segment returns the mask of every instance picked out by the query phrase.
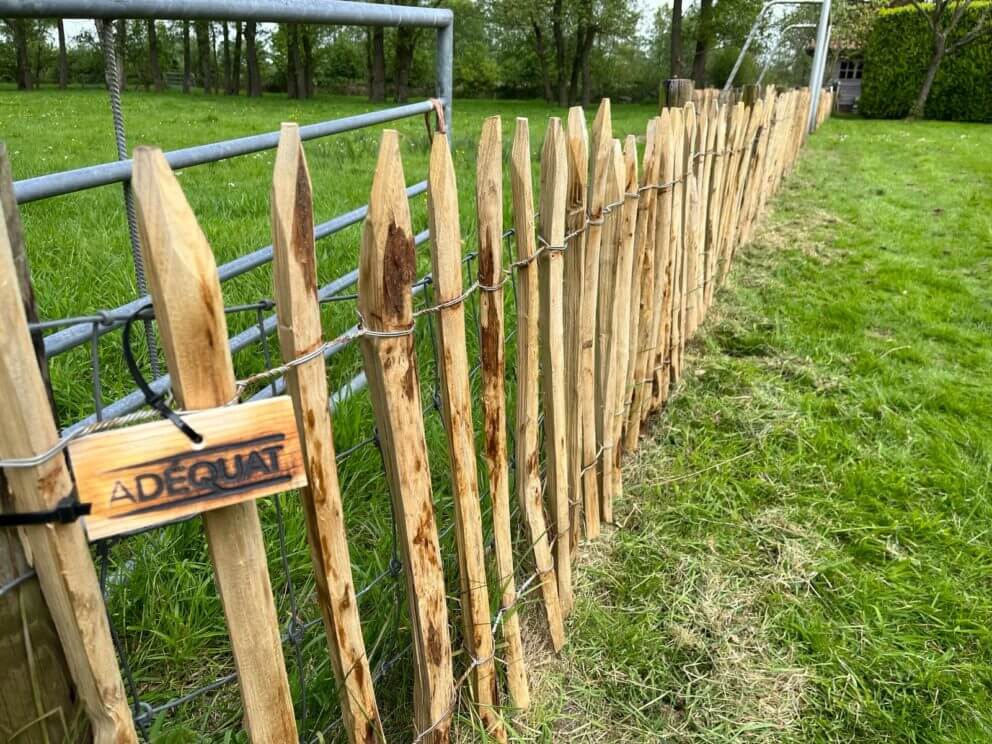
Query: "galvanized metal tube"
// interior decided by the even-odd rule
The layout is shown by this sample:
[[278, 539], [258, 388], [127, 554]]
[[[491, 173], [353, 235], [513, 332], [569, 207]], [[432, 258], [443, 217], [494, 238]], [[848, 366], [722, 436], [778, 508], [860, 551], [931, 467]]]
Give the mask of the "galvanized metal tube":
[[810, 76], [809, 86], [811, 99], [809, 108], [807, 124], [807, 132], [812, 132], [815, 126], [819, 100], [819, 93], [821, 86], [828, 46], [831, 4], [831, 0], [823, 0], [818, 24], [816, 42]]
[[23, 18], [131, 19], [245, 21], [326, 23], [349, 25], [362, 25], [442, 27], [449, 25], [453, 16], [452, 10], [411, 6], [386, 5], [339, 0], [0, 0], [0, 16]]
[[[132, 172], [132, 159], [106, 163], [20, 180], [14, 183], [15, 198], [19, 204], [129, 180]], [[278, 144], [279, 132], [277, 131], [175, 150], [164, 154], [172, 169], [184, 168], [275, 148]], [[384, 123], [432, 111], [433, 106], [430, 100], [307, 125], [300, 127], [300, 136], [304, 141]]]
[[[85, 343], [92, 337], [93, 327], [86, 325], [76, 325], [46, 336], [44, 340], [46, 357], [50, 358]], [[268, 245], [222, 265], [218, 269], [219, 279], [223, 282], [270, 262], [272, 258], [272, 246]], [[336, 217], [315, 227], [315, 237], [319, 240], [357, 223], [364, 219], [368, 209], [366, 205]], [[137, 299], [114, 308], [110, 312], [116, 315], [130, 315], [148, 303], [151, 299], [146, 295]], [[406, 193], [409, 199], [427, 191], [427, 181], [421, 181], [407, 188]], [[122, 323], [100, 324], [98, 334], [102, 335], [115, 329], [121, 327]], [[347, 276], [358, 275], [351, 271]]]
[[452, 127], [453, 70], [454, 21], [452, 17], [451, 23], [437, 30], [436, 47], [436, 97], [442, 100], [447, 128], [449, 146], [454, 142], [451, 135]]

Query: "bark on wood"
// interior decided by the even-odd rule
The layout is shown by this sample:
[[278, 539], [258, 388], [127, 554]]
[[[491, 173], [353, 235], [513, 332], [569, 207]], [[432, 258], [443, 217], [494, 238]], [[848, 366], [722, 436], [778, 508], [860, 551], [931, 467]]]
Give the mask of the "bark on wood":
[[539, 578], [552, 647], [557, 651], [563, 647], [565, 640], [557, 580], [549, 543], [547, 525], [543, 509], [538, 446], [538, 393], [539, 315], [538, 268], [533, 257], [536, 251], [529, 129], [527, 118], [518, 118], [512, 147], [511, 178], [517, 260], [529, 262], [519, 267], [516, 280], [517, 334], [517, 351], [516, 472], [518, 498], [527, 533], [527, 540]]
[[[413, 337], [405, 335], [390, 338], [365, 336], [361, 341], [364, 363], [392, 499], [407, 586], [407, 596], [411, 619], [414, 666], [414, 714], [416, 731], [432, 744], [441, 744], [450, 741], [450, 712], [454, 694], [450, 641], [443, 569], [435, 519]], [[363, 230], [359, 270], [358, 303], [365, 327], [375, 332], [404, 332], [412, 325], [412, 294], [410, 285], [415, 275], [414, 243], [397, 131], [384, 130]]]

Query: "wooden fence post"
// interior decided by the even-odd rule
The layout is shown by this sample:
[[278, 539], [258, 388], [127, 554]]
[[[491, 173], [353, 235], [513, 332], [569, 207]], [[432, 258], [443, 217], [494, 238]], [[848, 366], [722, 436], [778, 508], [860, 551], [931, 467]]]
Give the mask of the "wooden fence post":
[[709, 183], [709, 199], [706, 216], [707, 226], [705, 251], [706, 255], [706, 283], [703, 295], [704, 307], [708, 309], [712, 303], [716, 287], [720, 229], [720, 220], [722, 209], [723, 186], [728, 158], [726, 153], [727, 141], [727, 125], [726, 106], [720, 105], [714, 111], [714, 118], [709, 125], [716, 130], [712, 146], [714, 152], [711, 176]]
[[680, 380], [684, 365], [684, 351], [689, 339], [689, 307], [690, 293], [694, 288], [694, 277], [689, 273], [694, 267], [694, 257], [697, 251], [698, 234], [696, 230], [696, 219], [698, 212], [698, 195], [695, 162], [695, 136], [697, 125], [695, 110], [691, 103], [684, 106], [684, 120], [683, 161], [685, 165], [685, 181], [680, 186], [683, 191], [683, 255], [681, 276], [680, 307], [680, 331], [676, 370]]
[[502, 139], [500, 116], [485, 119], [481, 133], [477, 162], [476, 199], [478, 219], [481, 345], [484, 431], [484, 458], [486, 462], [491, 500], [496, 563], [503, 616], [501, 630], [506, 646], [504, 653], [508, 691], [512, 706], [520, 710], [529, 709], [530, 701], [517, 608], [509, 495], [504, 368], [504, 302], [502, 260], [503, 225]]
[[612, 522], [613, 482], [611, 463], [613, 455], [610, 438], [613, 416], [616, 407], [614, 379], [615, 365], [613, 337], [618, 277], [618, 262], [625, 173], [620, 141], [613, 139], [611, 143], [611, 153], [607, 172], [605, 200], [610, 209], [604, 216], [605, 222], [600, 250], [596, 345], [596, 423], [599, 458], [599, 490], [601, 517], [604, 522]]
[[665, 99], [664, 108], [681, 108], [693, 100], [694, 88], [694, 81], [690, 79], [673, 78], [663, 81], [663, 85], [665, 93]]
[[709, 288], [711, 281], [710, 255], [709, 250], [711, 222], [710, 213], [713, 207], [713, 194], [712, 185], [716, 175], [716, 145], [718, 125], [718, 112], [715, 104], [709, 103], [703, 113], [706, 124], [705, 128], [706, 136], [701, 151], [706, 154], [703, 159], [703, 177], [699, 187], [701, 202], [699, 221], [700, 240], [699, 249], [700, 270], [699, 268], [700, 286], [696, 293], [697, 327], [704, 320], [708, 307], [707, 301]]
[[[134, 151], [134, 189], [143, 256], [149, 279], [149, 287], [176, 398], [183, 409], [194, 410], [226, 405], [235, 398], [236, 388], [219, 280], [213, 254], [161, 150], [139, 146]], [[254, 500], [206, 512], [202, 516], [218, 590], [225, 611], [245, 713], [245, 725], [252, 742], [295, 741], [297, 732], [259, 519]], [[198, 302], [190, 302], [190, 292], [196, 290]]]
[[586, 239], [586, 206], [588, 183], [589, 144], [583, 108], [577, 106], [569, 109], [567, 125], [568, 183], [566, 222], [566, 234], [571, 235], [565, 255], [565, 301], [564, 305], [566, 398], [567, 420], [566, 446], [568, 454], [571, 537], [571, 548], [573, 557], [578, 546], [581, 529], [580, 521], [583, 487], [582, 474], [583, 464], [582, 377], [582, 333], [581, 320], [587, 300], [584, 296], [584, 254]]
[[539, 303], [538, 268], [535, 264], [536, 249], [529, 135], [529, 126], [526, 118], [518, 118], [512, 147], [511, 174], [515, 233], [517, 244], [517, 260], [520, 264], [516, 282], [517, 296], [517, 359], [516, 474], [518, 498], [540, 582], [551, 642], [556, 653], [564, 646], [565, 638], [557, 581], [544, 517], [539, 465], [538, 434], [539, 419], [538, 408]]
[[450, 716], [454, 698], [451, 652], [443, 568], [435, 519], [414, 345], [411, 284], [416, 274], [414, 243], [397, 131], [388, 129], [383, 132], [363, 231], [359, 267], [358, 307], [366, 334], [361, 340], [363, 359], [390, 490], [406, 581], [411, 623], [414, 666], [414, 713], [417, 736], [432, 744], [441, 744], [450, 741]]
[[[101, 591], [81, 522], [23, 527], [21, 532], [34, 566], [77, 691], [88, 716], [95, 744], [122, 744], [138, 742], [123, 686]], [[0, 400], [4, 400], [4, 414], [0, 418], [0, 458], [27, 458], [47, 450], [59, 440], [47, 393], [33, 347], [5, 220], [0, 222], [0, 325], [4, 330], [4, 340], [0, 347]], [[34, 468], [11, 468], [5, 472], [15, 511], [49, 511], [65, 500], [74, 500], [74, 485], [63, 453]]]
[[[75, 689], [55, 625], [36, 576], [21, 581], [15, 588], [9, 585], [32, 571], [20, 535], [15, 529], [0, 529], [0, 555], [7, 559], [0, 561], [0, 585], [11, 587], [0, 595], [0, 638], [7, 639], [0, 647], [0, 665], [11, 678], [22, 680], [23, 684], [12, 684], [0, 686], [0, 731], [9, 732], [19, 731], [18, 744], [48, 744], [61, 739], [70, 740], [75, 723], [79, 734], [85, 737], [88, 726], [83, 708], [74, 696]], [[0, 141], [0, 218], [5, 224], [18, 286], [26, 319], [30, 323], [38, 320], [22, 226], [14, 192], [12, 175], [5, 145]], [[42, 333], [31, 333], [37, 365], [49, 401], [52, 395]], [[0, 470], [0, 511], [15, 511], [4, 473]]]
[[583, 498], [587, 539], [595, 539], [600, 533], [601, 513], [598, 474], [601, 464], [601, 454], [598, 449], [596, 402], [596, 367], [600, 255], [603, 238], [605, 196], [608, 170], [612, 148], [611, 100], [603, 98], [594, 119], [590, 153], [589, 193], [586, 203], [588, 213], [586, 239], [584, 250], [584, 277], [581, 328], [581, 342], [582, 396], [579, 402], [581, 407], [583, 444], [582, 456], [583, 484]]
[[656, 264], [656, 236], [655, 225], [657, 205], [659, 200], [659, 174], [658, 129], [661, 120], [656, 117], [649, 120], [647, 127], [641, 182], [641, 195], [638, 203], [632, 272], [631, 314], [629, 329], [629, 358], [627, 384], [629, 388], [625, 402], [628, 407], [624, 440], [624, 450], [634, 451], [638, 445], [641, 427], [640, 410], [643, 395], [647, 350], [647, 335], [656, 303], [660, 303], [654, 292]]
[[434, 134], [431, 147], [428, 180], [428, 211], [435, 304], [439, 306], [436, 324], [441, 409], [450, 457], [456, 540], [459, 556], [463, 640], [473, 668], [470, 674], [478, 714], [489, 736], [505, 742], [506, 734], [497, 711], [498, 697], [481, 513], [465, 330], [460, 231], [457, 187], [447, 136], [439, 132]]
[[563, 301], [564, 245], [568, 169], [563, 129], [559, 118], [553, 116], [549, 121], [541, 154], [539, 235], [543, 250], [539, 258], [541, 359], [543, 408], [548, 498], [555, 523], [555, 561], [562, 614], [566, 618], [574, 605], [572, 593], [568, 477], [568, 452], [566, 448], [566, 416]]
[[673, 107], [668, 109], [669, 120], [668, 136], [662, 141], [668, 144], [666, 161], [670, 164], [669, 176], [665, 180], [671, 184], [666, 201], [660, 210], [658, 228], [667, 230], [667, 251], [665, 281], [661, 320], [654, 330], [659, 334], [652, 342], [654, 348], [646, 376], [653, 379], [652, 394], [642, 410], [642, 417], [646, 419], [647, 415], [668, 398], [669, 387], [676, 379], [675, 361], [680, 333], [677, 321], [679, 308], [678, 297], [681, 290], [681, 264], [683, 248], [683, 228], [682, 187], [686, 174], [683, 156], [684, 144], [684, 109]]
[[[369, 744], [385, 740], [377, 706], [358, 611], [336, 464], [325, 361], [322, 354], [289, 370], [286, 375], [287, 388], [293, 401], [309, 484], [301, 493], [314, 568], [315, 583], [339, 694], [344, 727], [351, 742]], [[283, 360], [285, 364], [319, 348], [323, 342], [317, 284], [311, 183], [297, 124], [283, 124], [274, 169], [271, 200], [273, 243], [273, 279], [277, 304], [278, 334]]]
[[687, 186], [689, 194], [688, 210], [690, 243], [686, 261], [685, 320], [684, 336], [687, 343], [693, 336], [699, 321], [699, 300], [702, 290], [702, 257], [705, 237], [702, 218], [705, 214], [703, 181], [705, 176], [705, 149], [707, 120], [702, 111], [697, 115], [693, 106], [693, 128], [690, 136], [692, 180]]
[[616, 360], [612, 374], [614, 390], [612, 411], [608, 411], [610, 429], [611, 457], [606, 459], [611, 473], [615, 498], [622, 493], [622, 477], [621, 460], [623, 451], [622, 442], [623, 425], [626, 411], [628, 368], [630, 357], [630, 329], [632, 310], [632, 284], [635, 278], [632, 274], [640, 194], [638, 184], [636, 137], [632, 134], [626, 137], [623, 150], [624, 179], [619, 237], [619, 253], [617, 263], [618, 278], [615, 299], [616, 314], [613, 320], [613, 334]]

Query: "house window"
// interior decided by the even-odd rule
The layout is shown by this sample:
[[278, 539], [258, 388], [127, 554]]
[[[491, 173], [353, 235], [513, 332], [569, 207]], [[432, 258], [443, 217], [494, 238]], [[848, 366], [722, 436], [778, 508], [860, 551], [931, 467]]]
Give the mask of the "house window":
[[862, 70], [863, 62], [859, 60], [849, 60], [845, 59], [840, 61], [839, 79], [844, 80], [860, 80], [862, 77]]

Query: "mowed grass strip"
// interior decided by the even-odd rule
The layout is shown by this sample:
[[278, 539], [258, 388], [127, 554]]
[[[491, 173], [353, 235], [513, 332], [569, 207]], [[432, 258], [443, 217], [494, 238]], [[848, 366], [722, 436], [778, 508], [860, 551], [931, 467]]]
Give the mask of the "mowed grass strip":
[[992, 499], [992, 287], [992, 127], [833, 119], [814, 137], [752, 244], [745, 248], [691, 350], [686, 383], [626, 465], [625, 493], [617, 508], [619, 526], [596, 545], [576, 571], [577, 602], [564, 659], [542, 676], [541, 709], [532, 724], [531, 738], [544, 741], [731, 742], [975, 742], [992, 740]]

